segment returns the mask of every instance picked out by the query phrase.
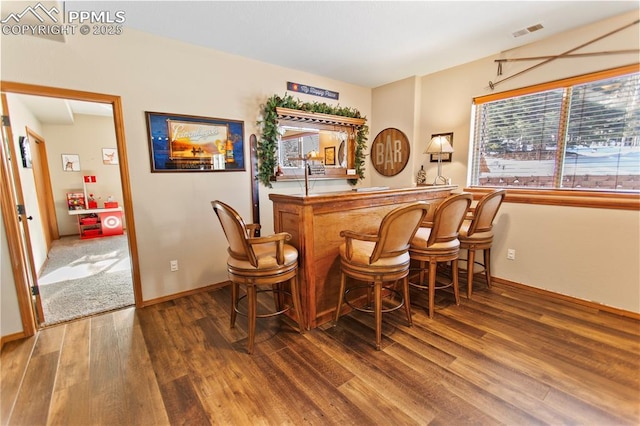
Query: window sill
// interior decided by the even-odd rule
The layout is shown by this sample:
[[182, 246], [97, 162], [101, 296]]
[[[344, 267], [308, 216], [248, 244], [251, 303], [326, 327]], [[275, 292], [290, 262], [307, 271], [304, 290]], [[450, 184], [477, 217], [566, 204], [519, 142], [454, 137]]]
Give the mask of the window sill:
[[[534, 190], [510, 188], [505, 188], [507, 193], [504, 201], [510, 203], [536, 204], [543, 205], [552, 205], [572, 207], [583, 207], [613, 209], [628, 210], [640, 210], [640, 194], [636, 193], [621, 193], [578, 190]], [[478, 198], [496, 188], [490, 187], [468, 187], [463, 190], [474, 194], [474, 198]]]

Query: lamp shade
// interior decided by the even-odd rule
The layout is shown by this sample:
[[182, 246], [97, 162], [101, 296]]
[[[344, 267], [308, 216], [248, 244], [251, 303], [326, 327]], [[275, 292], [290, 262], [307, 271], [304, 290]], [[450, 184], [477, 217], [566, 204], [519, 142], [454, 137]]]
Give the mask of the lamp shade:
[[306, 159], [309, 160], [313, 161], [322, 160], [323, 158], [317, 151], [313, 150], [307, 153]]
[[428, 145], [426, 149], [425, 154], [449, 153], [453, 153], [454, 151], [448, 139], [444, 136], [437, 136], [432, 138]]

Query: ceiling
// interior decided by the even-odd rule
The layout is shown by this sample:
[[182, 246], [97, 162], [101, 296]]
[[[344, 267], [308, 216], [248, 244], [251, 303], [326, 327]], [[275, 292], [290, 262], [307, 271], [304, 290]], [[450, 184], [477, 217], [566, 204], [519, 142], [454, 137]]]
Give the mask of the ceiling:
[[46, 97], [27, 95], [14, 95], [19, 98], [28, 110], [43, 124], [69, 125], [74, 123], [76, 114], [105, 116], [111, 117], [113, 114], [111, 104], [96, 103], [65, 99]]
[[[80, 2], [85, 8], [110, 11], [123, 10], [126, 15], [125, 26], [158, 35], [358, 85], [372, 88], [409, 77], [424, 75], [482, 58], [548, 37], [552, 35], [639, 8], [639, 1], [449, 1], [173, 1], [139, 2]], [[516, 38], [512, 33], [541, 23], [544, 29]], [[577, 40], [577, 45], [589, 40]]]
[[[173, 39], [353, 84], [372, 88], [409, 77], [425, 75], [515, 48], [578, 27], [640, 8], [638, 0], [624, 1], [448, 1], [101, 1], [41, 2], [60, 6], [60, 10], [125, 11], [125, 29], [130, 28]], [[2, 2], [2, 17], [14, 8], [17, 13], [32, 2]], [[543, 29], [515, 38], [514, 33], [541, 23]], [[69, 103], [61, 108], [60, 116], [66, 116], [73, 107]], [[577, 46], [590, 40], [576, 40]], [[103, 108], [98, 108], [98, 114], [104, 114]], [[299, 82], [313, 85], [313, 81]], [[84, 114], [92, 112], [83, 108]]]

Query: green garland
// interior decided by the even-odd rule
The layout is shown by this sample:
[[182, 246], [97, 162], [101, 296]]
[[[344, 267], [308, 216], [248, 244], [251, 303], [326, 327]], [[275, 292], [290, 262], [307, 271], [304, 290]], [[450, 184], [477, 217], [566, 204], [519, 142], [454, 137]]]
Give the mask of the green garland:
[[[352, 118], [362, 118], [359, 111], [353, 108], [328, 105], [326, 103], [304, 102], [289, 95], [285, 94], [284, 98], [277, 95], [268, 98], [263, 107], [263, 120], [257, 122], [258, 126], [262, 126], [262, 133], [257, 145], [258, 167], [258, 179], [265, 187], [272, 188], [271, 179], [275, 172], [277, 166], [278, 122], [276, 108], [284, 108], [300, 110], [305, 112], [329, 114]], [[357, 179], [349, 179], [349, 183], [354, 185], [360, 180], [364, 178], [364, 156], [368, 134], [368, 126], [364, 125], [356, 132], [355, 168]]]

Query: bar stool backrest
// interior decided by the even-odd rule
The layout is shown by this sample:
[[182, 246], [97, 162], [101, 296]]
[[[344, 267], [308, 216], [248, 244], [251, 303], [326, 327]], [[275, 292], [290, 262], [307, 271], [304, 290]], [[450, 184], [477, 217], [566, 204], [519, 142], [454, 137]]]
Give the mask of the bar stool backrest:
[[258, 262], [254, 252], [248, 240], [247, 229], [242, 217], [230, 206], [217, 200], [212, 202], [214, 210], [219, 219], [229, 245], [228, 252], [230, 256], [236, 259], [249, 261], [252, 266], [257, 267]]
[[457, 239], [459, 231], [467, 211], [472, 201], [472, 194], [468, 193], [460, 193], [462, 194], [453, 195], [447, 198], [436, 207], [433, 220], [433, 226], [427, 242], [427, 247], [431, 247], [435, 244], [449, 242]]
[[429, 204], [425, 202], [417, 202], [406, 206], [397, 208], [386, 215], [383, 219], [380, 226], [378, 234], [379, 238], [370, 258], [370, 263], [374, 263], [381, 258], [397, 256], [408, 251], [410, 244], [412, 238], [427, 214]]
[[474, 233], [478, 232], [478, 233], [491, 231], [495, 217], [505, 197], [506, 193], [505, 189], [497, 189], [481, 198], [476, 207], [471, 224], [470, 224], [467, 236], [471, 237]]

